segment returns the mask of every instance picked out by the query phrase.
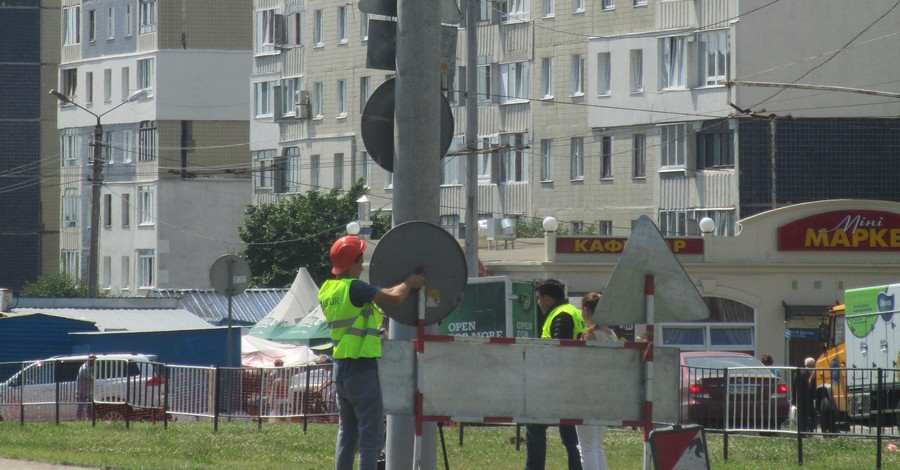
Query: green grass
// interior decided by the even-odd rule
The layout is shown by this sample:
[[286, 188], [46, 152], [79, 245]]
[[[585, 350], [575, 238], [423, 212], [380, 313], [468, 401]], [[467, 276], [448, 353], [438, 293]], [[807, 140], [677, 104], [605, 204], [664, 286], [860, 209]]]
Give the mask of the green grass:
[[[11, 458], [94, 467], [121, 469], [333, 469], [333, 452], [337, 426], [333, 424], [311, 424], [308, 434], [303, 434], [301, 424], [266, 423], [259, 432], [254, 422], [221, 422], [217, 434], [209, 422], [178, 421], [163, 429], [162, 424], [133, 423], [129, 430], [120, 423], [99, 422], [93, 429], [89, 423], [70, 422], [57, 425], [45, 423], [26, 424], [0, 423], [0, 456]], [[525, 460], [524, 443], [521, 451], [516, 451], [514, 443], [515, 427], [466, 427], [464, 447], [458, 446], [458, 427], [447, 427], [444, 432], [451, 469], [522, 469]], [[787, 438], [744, 436], [730, 436], [729, 461], [723, 460], [723, 439], [721, 435], [707, 434], [712, 469], [735, 469], [798, 468], [796, 440]], [[852, 469], [875, 468], [875, 441], [850, 438], [821, 439], [804, 439], [804, 468], [827, 469]], [[640, 469], [642, 441], [640, 431], [610, 429], [605, 443], [611, 469]], [[552, 428], [548, 433], [548, 469], [565, 469], [565, 459], [558, 435]], [[883, 468], [900, 468], [900, 454], [884, 451]], [[443, 468], [440, 446], [438, 452], [438, 468]]]

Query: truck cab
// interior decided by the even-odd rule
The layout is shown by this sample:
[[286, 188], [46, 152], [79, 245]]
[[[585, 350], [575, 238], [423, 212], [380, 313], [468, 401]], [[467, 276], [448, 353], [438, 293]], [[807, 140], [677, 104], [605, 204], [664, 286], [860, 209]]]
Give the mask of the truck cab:
[[846, 374], [845, 335], [845, 305], [835, 305], [824, 316], [820, 328], [820, 338], [823, 351], [817, 359], [815, 367], [816, 395], [816, 400], [823, 432], [836, 432], [841, 428], [849, 428], [849, 417]]

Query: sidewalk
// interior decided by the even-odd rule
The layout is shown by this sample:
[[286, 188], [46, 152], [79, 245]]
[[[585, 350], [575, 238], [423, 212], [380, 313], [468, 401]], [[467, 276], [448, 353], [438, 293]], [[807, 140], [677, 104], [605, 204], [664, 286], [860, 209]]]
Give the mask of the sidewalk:
[[94, 470], [89, 468], [65, 465], [31, 461], [10, 459], [0, 457], [0, 469], [21, 470]]

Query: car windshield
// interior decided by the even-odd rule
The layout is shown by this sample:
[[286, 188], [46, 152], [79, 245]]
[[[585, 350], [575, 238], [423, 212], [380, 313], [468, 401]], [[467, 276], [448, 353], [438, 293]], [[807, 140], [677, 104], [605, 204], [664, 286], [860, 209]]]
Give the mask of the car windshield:
[[736, 367], [766, 367], [754, 357], [732, 356], [702, 356], [700, 357], [685, 357], [684, 361], [687, 366], [702, 368], [713, 368], [718, 369]]

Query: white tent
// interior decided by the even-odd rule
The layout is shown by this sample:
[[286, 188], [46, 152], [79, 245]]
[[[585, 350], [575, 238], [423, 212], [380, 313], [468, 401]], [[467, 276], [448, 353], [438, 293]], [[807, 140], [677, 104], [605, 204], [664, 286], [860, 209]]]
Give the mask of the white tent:
[[249, 334], [257, 337], [284, 343], [303, 344], [315, 344], [329, 341], [328, 329], [324, 319], [318, 299], [318, 288], [305, 268], [301, 268], [288, 292], [281, 301], [268, 315], [251, 328]]
[[316, 363], [318, 356], [315, 351], [305, 346], [289, 345], [270, 341], [260, 338], [247, 335], [241, 338], [241, 351], [242, 357], [241, 362], [244, 367], [273, 367], [275, 359], [282, 359], [285, 367], [303, 366]]

